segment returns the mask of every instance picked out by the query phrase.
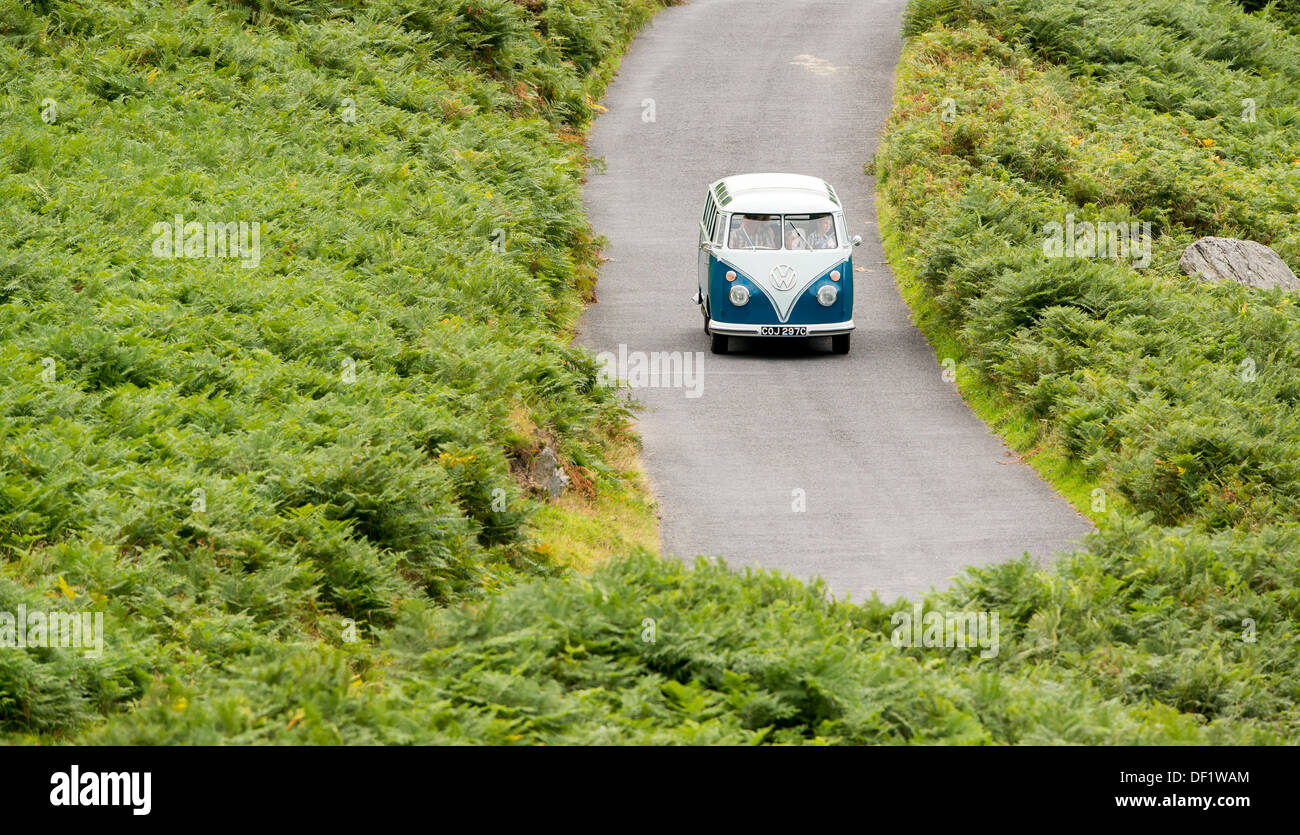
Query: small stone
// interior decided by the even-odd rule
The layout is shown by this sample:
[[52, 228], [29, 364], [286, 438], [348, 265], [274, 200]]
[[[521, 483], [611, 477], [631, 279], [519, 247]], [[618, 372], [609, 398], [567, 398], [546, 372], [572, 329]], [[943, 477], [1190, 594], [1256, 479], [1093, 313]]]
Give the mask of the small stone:
[[531, 473], [533, 480], [545, 488], [552, 499], [558, 498], [569, 482], [569, 477], [559, 465], [557, 456], [551, 446], [545, 446], [533, 459], [531, 467]]

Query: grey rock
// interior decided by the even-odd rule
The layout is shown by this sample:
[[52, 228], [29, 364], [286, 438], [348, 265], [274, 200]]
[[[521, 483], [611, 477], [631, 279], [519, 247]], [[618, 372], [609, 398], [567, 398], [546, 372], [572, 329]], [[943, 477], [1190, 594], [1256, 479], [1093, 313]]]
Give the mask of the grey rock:
[[559, 465], [557, 457], [554, 451], [550, 446], [545, 446], [534, 458], [531, 465], [531, 473], [533, 480], [545, 488], [552, 499], [559, 497], [570, 480], [568, 476]]
[[1203, 237], [1187, 247], [1179, 259], [1180, 266], [1188, 275], [1210, 281], [1232, 280], [1248, 287], [1265, 289], [1280, 287], [1288, 291], [1300, 289], [1300, 281], [1276, 252], [1269, 247], [1254, 241], [1217, 237]]

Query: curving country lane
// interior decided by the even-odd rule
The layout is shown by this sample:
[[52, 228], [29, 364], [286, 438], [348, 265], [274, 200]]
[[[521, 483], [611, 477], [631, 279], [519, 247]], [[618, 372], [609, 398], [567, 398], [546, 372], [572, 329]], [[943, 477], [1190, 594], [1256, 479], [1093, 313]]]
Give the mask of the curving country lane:
[[[1028, 552], [1041, 560], [1070, 547], [1092, 526], [1010, 451], [962, 402], [923, 335], [914, 327], [884, 259], [873, 209], [873, 179], [863, 173], [889, 112], [904, 0], [696, 0], [662, 11], [631, 45], [590, 135], [589, 150], [606, 164], [588, 178], [586, 199], [594, 230], [609, 240], [594, 303], [581, 320], [579, 341], [595, 351], [634, 357], [669, 351], [704, 355], [698, 385], [637, 388], [645, 463], [660, 508], [664, 551], [679, 556], [720, 555], [733, 565], [762, 565], [803, 577], [822, 576], [836, 595], [860, 600], [875, 590], [886, 600], [943, 586], [965, 566], [1003, 561]], [[865, 239], [855, 255], [854, 343], [848, 356], [831, 355], [828, 339], [793, 345], [734, 340], [731, 355], [713, 356], [695, 305], [696, 227], [708, 184], [726, 174], [781, 170], [823, 177], [838, 188], [852, 232]]]

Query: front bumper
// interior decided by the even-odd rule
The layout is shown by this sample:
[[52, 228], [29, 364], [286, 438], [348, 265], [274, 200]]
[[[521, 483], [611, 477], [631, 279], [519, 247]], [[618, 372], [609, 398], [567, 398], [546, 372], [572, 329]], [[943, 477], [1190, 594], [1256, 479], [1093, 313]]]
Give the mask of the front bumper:
[[[791, 338], [766, 336], [761, 333], [763, 327], [780, 327], [780, 325], [744, 324], [720, 322], [711, 318], [708, 323], [708, 328], [710, 333], [722, 335], [764, 338]], [[807, 327], [807, 337], [824, 336], [843, 334], [853, 331], [855, 326], [852, 319], [844, 322], [802, 325], [796, 327]]]

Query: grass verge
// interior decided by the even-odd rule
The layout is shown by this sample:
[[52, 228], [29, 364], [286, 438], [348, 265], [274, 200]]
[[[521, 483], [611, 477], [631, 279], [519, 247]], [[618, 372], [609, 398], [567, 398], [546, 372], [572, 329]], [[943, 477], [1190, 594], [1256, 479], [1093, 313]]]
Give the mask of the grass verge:
[[641, 551], [657, 553], [660, 547], [658, 520], [651, 490], [647, 482], [639, 455], [639, 444], [633, 435], [626, 434], [609, 439], [605, 454], [614, 475], [594, 482], [579, 483], [537, 512], [533, 518], [535, 535], [539, 543], [537, 548], [563, 566], [586, 573], [617, 555]]

